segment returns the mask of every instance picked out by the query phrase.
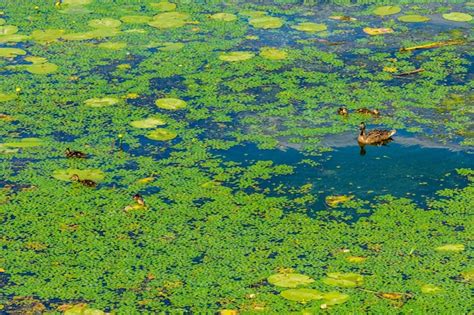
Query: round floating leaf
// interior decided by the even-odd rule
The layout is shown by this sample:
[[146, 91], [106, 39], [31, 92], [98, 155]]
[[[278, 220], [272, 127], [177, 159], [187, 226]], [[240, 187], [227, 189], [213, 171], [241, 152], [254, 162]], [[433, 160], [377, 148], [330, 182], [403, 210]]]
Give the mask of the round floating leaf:
[[300, 288], [298, 289], [292, 289], [286, 290], [281, 292], [280, 295], [286, 299], [299, 302], [305, 303], [314, 300], [322, 299], [323, 298], [323, 294], [317, 290], [311, 289]]
[[405, 15], [403, 16], [398, 17], [398, 21], [410, 23], [425, 22], [430, 21], [430, 19], [431, 18], [420, 15]]
[[56, 41], [63, 35], [65, 31], [61, 29], [48, 29], [46, 30], [37, 30], [33, 31], [31, 35], [31, 39], [41, 43], [47, 43]]
[[338, 195], [336, 196], [327, 196], [325, 199], [327, 205], [331, 207], [337, 207], [339, 204], [344, 203], [351, 200], [354, 197], [352, 196]]
[[17, 34], [11, 34], [13, 35], [0, 36], [0, 43], [17, 42], [21, 42], [26, 40], [29, 39], [29, 36]]
[[152, 19], [152, 17], [139, 15], [133, 15], [129, 16], [124, 16], [120, 18], [122, 22], [132, 24], [145, 24], [151, 21]]
[[146, 137], [153, 140], [162, 141], [168, 141], [173, 139], [176, 138], [177, 134], [174, 132], [163, 128], [159, 128], [149, 132], [146, 136]]
[[288, 53], [282, 50], [270, 47], [263, 47], [260, 52], [260, 56], [266, 59], [273, 60], [281, 60], [287, 58]]
[[304, 22], [302, 23], [297, 24], [299, 25], [292, 26], [292, 28], [297, 30], [311, 33], [319, 32], [327, 30], [327, 26], [325, 24], [321, 24], [309, 22]]
[[56, 64], [50, 63], [39, 63], [37, 64], [29, 65], [24, 68], [29, 72], [33, 74], [49, 74], [57, 71], [58, 67]]
[[373, 14], [375, 14], [381, 16], [391, 15], [399, 13], [401, 10], [402, 9], [398, 6], [382, 6], [375, 9], [374, 8]]
[[0, 91], [0, 102], [4, 102], [13, 100], [17, 98], [17, 94], [11, 93], [1, 93]]
[[120, 26], [122, 21], [110, 18], [104, 18], [102, 19], [96, 19], [89, 21], [88, 25], [94, 28], [116, 28]]
[[373, 28], [367, 27], [362, 30], [365, 32], [365, 33], [373, 36], [374, 35], [379, 35], [383, 34], [392, 33], [394, 32], [393, 29], [389, 28]]
[[164, 51], [177, 51], [182, 49], [186, 45], [183, 43], [173, 43], [169, 42], [167, 43], [163, 43], [163, 46], [159, 48], [159, 50]]
[[43, 140], [38, 138], [23, 138], [18, 141], [12, 142], [8, 142], [3, 144], [4, 147], [23, 148], [35, 147], [40, 146], [44, 144]]
[[161, 1], [163, 2], [154, 3], [150, 3], [150, 6], [154, 9], [163, 12], [176, 10], [176, 5], [175, 3], [171, 3], [167, 1]]
[[133, 121], [129, 124], [133, 127], [138, 128], [155, 128], [158, 126], [165, 125], [166, 123], [163, 119], [151, 117], [152, 118], [148, 118], [141, 120]]
[[323, 279], [323, 282], [328, 285], [334, 286], [345, 287], [355, 287], [360, 286], [363, 282], [363, 276], [358, 274], [352, 273], [328, 273], [328, 277]]
[[2, 18], [0, 18], [0, 26], [5, 24], [6, 22], [6, 20]]
[[47, 59], [43, 57], [33, 56], [27, 56], [29, 57], [25, 57], [25, 61], [31, 62], [31, 63], [35, 64], [39, 64], [46, 63], [47, 61]]
[[464, 281], [469, 282], [474, 282], [474, 269], [470, 269], [472, 270], [468, 270], [461, 272], [461, 277], [462, 277]]
[[354, 256], [349, 256], [345, 259], [349, 262], [354, 263], [360, 263], [364, 262], [367, 258], [366, 257]]
[[228, 22], [237, 20], [237, 16], [233, 14], [229, 13], [218, 13], [211, 15], [210, 18], [216, 20], [224, 21]]
[[115, 36], [120, 33], [120, 30], [116, 28], [98, 28], [94, 30], [90, 32], [89, 32], [93, 37], [94, 38], [105, 38]]
[[86, 308], [83, 312], [82, 315], [105, 315], [105, 312], [101, 310], [97, 309], [90, 308]]
[[26, 53], [27, 52], [23, 50], [18, 48], [0, 48], [0, 58], [2, 57], [9, 58], [13, 58], [20, 55], [25, 55]]
[[250, 52], [240, 51], [236, 51], [234, 52], [224, 53], [219, 56], [218, 58], [223, 61], [231, 62], [242, 61], [250, 59], [254, 57], [256, 55]]
[[328, 305], [328, 306], [333, 305], [341, 304], [345, 302], [349, 299], [349, 295], [334, 291], [332, 292], [330, 292], [323, 294], [324, 303]]
[[427, 294], [435, 294], [441, 292], [442, 290], [441, 288], [436, 286], [432, 284], [423, 284], [421, 288], [421, 292]]
[[440, 246], [435, 248], [436, 251], [445, 252], [459, 252], [464, 251], [465, 247], [463, 244], [448, 244], [446, 245]]
[[176, 28], [184, 26], [187, 22], [186, 20], [189, 18], [189, 15], [185, 13], [175, 12], [165, 12], [154, 16], [152, 21], [147, 24], [151, 26], [160, 29]]
[[69, 168], [67, 169], [63, 169], [54, 171], [53, 173], [53, 177], [59, 180], [66, 181], [71, 181], [71, 177], [75, 174], [78, 175], [79, 179], [83, 179], [82, 180], [86, 179], [94, 181], [100, 181], [104, 179], [105, 175], [101, 170], [97, 169], [82, 169], [84, 170]]
[[180, 99], [172, 98], [162, 98], [155, 101], [156, 106], [163, 109], [173, 110], [177, 110], [185, 108], [188, 104], [186, 102]]
[[127, 45], [127, 43], [123, 42], [105, 42], [100, 44], [97, 46], [104, 49], [115, 50], [119, 50], [124, 49]]
[[4, 25], [0, 26], [0, 36], [10, 35], [14, 34], [18, 32], [18, 27], [13, 25]]
[[442, 15], [443, 18], [450, 21], [461, 22], [468, 22], [472, 20], [472, 16], [470, 14], [458, 12], [452, 12], [450, 13], [446, 13]]
[[256, 28], [267, 29], [273, 29], [280, 28], [283, 24], [283, 20], [277, 17], [267, 16], [264, 16], [260, 17], [252, 18], [249, 20], [249, 24]]
[[315, 281], [315, 280], [305, 275], [293, 273], [278, 273], [280, 274], [275, 274], [268, 277], [267, 280], [270, 283], [276, 286], [283, 287], [291, 288], [295, 288], [300, 285], [306, 285], [311, 283]]
[[102, 98], [93, 98], [89, 99], [84, 102], [86, 106], [98, 108], [100, 107], [104, 107], [114, 105], [118, 103], [119, 101], [119, 99], [111, 97], [104, 97]]

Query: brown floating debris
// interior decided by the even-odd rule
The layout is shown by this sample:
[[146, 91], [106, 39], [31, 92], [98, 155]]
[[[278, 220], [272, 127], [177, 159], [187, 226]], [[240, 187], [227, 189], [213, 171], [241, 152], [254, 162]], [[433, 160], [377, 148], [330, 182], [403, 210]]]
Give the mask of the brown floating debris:
[[417, 50], [422, 49], [428, 49], [442, 47], [444, 46], [457, 45], [463, 44], [467, 41], [461, 40], [446, 40], [448, 41], [435, 42], [427, 44], [402, 48], [400, 48], [400, 52], [405, 52]]
[[417, 69], [410, 71], [397, 74], [392, 75], [395, 77], [401, 77], [410, 75], [419, 73], [424, 71], [424, 69], [420, 68], [418, 69]]

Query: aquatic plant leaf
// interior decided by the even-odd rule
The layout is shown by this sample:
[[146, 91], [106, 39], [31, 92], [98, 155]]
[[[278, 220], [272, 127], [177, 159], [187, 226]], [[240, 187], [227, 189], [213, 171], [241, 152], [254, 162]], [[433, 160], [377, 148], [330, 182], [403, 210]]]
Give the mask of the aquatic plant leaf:
[[4, 102], [13, 100], [17, 98], [17, 94], [11, 93], [0, 93], [0, 102]]
[[349, 298], [349, 295], [341, 293], [336, 291], [331, 291], [333, 292], [324, 293], [322, 297], [324, 299], [324, 303], [329, 306], [334, 305], [342, 304], [346, 302]]
[[138, 128], [155, 128], [158, 126], [165, 125], [166, 123], [163, 119], [151, 117], [152, 118], [148, 118], [141, 120], [133, 121], [129, 124], [133, 127]]
[[378, 35], [392, 33], [394, 32], [392, 28], [373, 28], [367, 27], [362, 30], [367, 34], [374, 36], [374, 35]]
[[172, 98], [162, 98], [155, 101], [156, 106], [163, 109], [172, 110], [179, 110], [184, 108], [188, 105], [187, 104], [186, 102], [180, 99]]
[[391, 15], [399, 13], [401, 10], [402, 9], [398, 6], [380, 6], [373, 10], [373, 14], [381, 16]]
[[344, 203], [351, 200], [355, 196], [338, 195], [336, 196], [327, 196], [325, 199], [326, 204], [331, 207], [337, 207], [339, 204]]
[[265, 29], [274, 29], [279, 28], [283, 25], [284, 21], [281, 18], [269, 16], [261, 16], [263, 17], [258, 17], [252, 18], [249, 20], [249, 24], [256, 28]]
[[101, 19], [94, 19], [88, 22], [88, 25], [94, 28], [115, 28], [119, 27], [122, 23], [120, 20], [109, 18], [105, 18]]
[[320, 292], [314, 289], [299, 288], [297, 289], [289, 289], [281, 292], [280, 295], [286, 299], [293, 301], [301, 302], [304, 303], [313, 300], [323, 299], [323, 294]]
[[152, 21], [147, 24], [151, 26], [160, 29], [176, 28], [181, 27], [187, 24], [187, 21], [186, 21], [189, 17], [189, 15], [185, 13], [177, 12], [166, 12], [154, 16]]
[[399, 293], [393, 292], [382, 292], [378, 294], [378, 296], [385, 299], [394, 300], [398, 300], [402, 299], [404, 295]]
[[101, 310], [97, 309], [90, 308], [86, 308], [83, 312], [82, 315], [105, 315], [105, 312]]
[[422, 49], [429, 49], [447, 46], [464, 44], [466, 42], [463, 40], [449, 40], [445, 41], [437, 42], [414, 46], [402, 48], [399, 50], [402, 52], [417, 50]]
[[74, 33], [66, 34], [61, 37], [62, 39], [67, 40], [76, 41], [93, 39], [95, 37], [94, 33], [90, 32], [84, 32], [82, 33]]
[[23, 138], [19, 140], [14, 142], [9, 142], [3, 143], [4, 148], [5, 147], [18, 148], [25, 148], [42, 146], [44, 143], [43, 139], [37, 138]]
[[2, 48], [4, 47], [0, 48], [0, 59], [1, 57], [6, 58], [13, 58], [20, 55], [25, 55], [26, 53], [27, 52], [23, 50], [18, 48]]
[[115, 36], [119, 34], [120, 34], [120, 30], [117, 28], [97, 28], [92, 31], [88, 32], [94, 37], [92, 38], [105, 38]]
[[224, 53], [220, 55], [219, 55], [218, 59], [229, 62], [234, 62], [247, 60], [252, 58], [256, 55], [254, 53], [243, 51], [236, 51], [232, 52]]
[[86, 106], [98, 108], [100, 107], [104, 107], [114, 105], [118, 103], [119, 101], [119, 99], [111, 97], [104, 97], [102, 98], [93, 98], [89, 99], [84, 102]]
[[327, 26], [324, 24], [315, 23], [311, 22], [303, 22], [296, 25], [292, 26], [292, 28], [297, 30], [306, 32], [311, 33], [319, 32], [327, 30]]
[[0, 18], [0, 26], [5, 24], [6, 22], [6, 20], [2, 18]]
[[442, 288], [439, 287], [432, 284], [425, 284], [421, 286], [421, 292], [427, 294], [434, 294], [438, 293], [442, 291]]
[[88, 14], [92, 13], [92, 11], [85, 7], [80, 5], [72, 5], [58, 11], [63, 14], [74, 15], [81, 15]]
[[323, 283], [327, 284], [327, 285], [343, 287], [355, 287], [360, 286], [363, 282], [363, 276], [358, 274], [352, 273], [328, 273], [327, 278], [323, 278]]
[[176, 5], [175, 3], [171, 3], [167, 1], [160, 1], [162, 2], [154, 3], [150, 3], [150, 6], [154, 9], [163, 12], [176, 10]]
[[237, 20], [237, 16], [234, 14], [230, 13], [226, 13], [222, 12], [224, 13], [216, 13], [210, 16], [211, 19], [223, 21], [229, 22]]
[[436, 251], [443, 252], [459, 252], [464, 251], [465, 247], [463, 244], [445, 244], [447, 245], [440, 246], [435, 248]]
[[279, 60], [286, 59], [288, 55], [288, 53], [282, 50], [276, 49], [278, 48], [268, 47], [262, 47], [260, 52], [260, 56], [266, 59], [273, 60]]
[[57, 41], [65, 32], [65, 30], [61, 29], [47, 29], [45, 30], [37, 30], [33, 31], [30, 37], [35, 41], [42, 43], [47, 43]]
[[131, 15], [129, 16], [124, 16], [120, 18], [121, 21], [125, 23], [132, 24], [145, 24], [151, 21], [153, 17], [141, 15]]
[[468, 270], [461, 272], [461, 277], [462, 277], [464, 281], [469, 282], [474, 282], [474, 269], [470, 269], [472, 270]]
[[146, 135], [146, 137], [153, 140], [162, 141], [168, 141], [173, 139], [177, 137], [177, 133], [176, 133], [173, 131], [166, 129], [162, 128], [158, 128], [150, 132]]
[[93, 1], [91, 0], [63, 0], [63, 4], [67, 4], [73, 6], [80, 6], [89, 4]]
[[50, 63], [36, 63], [38, 64], [34, 64], [26, 66], [25, 65], [25, 69], [29, 72], [33, 74], [48, 74], [56, 72], [58, 70], [58, 66], [56, 64]]
[[17, 34], [12, 34], [10, 35], [0, 36], [0, 43], [19, 42], [25, 41], [29, 39], [29, 36], [25, 35]]
[[39, 64], [46, 63], [47, 61], [47, 59], [43, 57], [33, 56], [27, 56], [29, 57], [25, 57], [25, 61], [31, 62], [31, 63], [35, 64]]
[[66, 181], [71, 181], [71, 177], [75, 174], [82, 180], [86, 179], [98, 182], [104, 179], [105, 175], [101, 170], [97, 169], [81, 169], [70, 168], [66, 169], [61, 169], [54, 171], [52, 176], [57, 179], [59, 180]]
[[334, 20], [345, 21], [355, 21], [358, 19], [348, 16], [330, 16], [329, 18]]
[[112, 50], [119, 50], [123, 49], [127, 47], [127, 43], [125, 42], [103, 42], [98, 45], [99, 48], [107, 49]]
[[430, 21], [430, 18], [425, 16], [419, 15], [404, 15], [399, 17], [398, 16], [398, 20], [402, 22], [413, 23], [421, 22], [425, 22]]
[[306, 285], [314, 282], [315, 280], [306, 275], [294, 273], [279, 273], [270, 276], [266, 279], [269, 283], [280, 287], [295, 288], [300, 285]]
[[442, 15], [443, 18], [450, 21], [461, 22], [468, 22], [472, 20], [473, 18], [470, 14], [458, 12], [449, 12], [451, 13], [446, 13]]
[[0, 28], [0, 36], [10, 35], [14, 34], [18, 32], [18, 27], [14, 25], [1, 25]]
[[355, 263], [360, 263], [364, 262], [367, 258], [366, 257], [356, 256], [350, 256], [346, 257], [346, 259], [348, 262]]

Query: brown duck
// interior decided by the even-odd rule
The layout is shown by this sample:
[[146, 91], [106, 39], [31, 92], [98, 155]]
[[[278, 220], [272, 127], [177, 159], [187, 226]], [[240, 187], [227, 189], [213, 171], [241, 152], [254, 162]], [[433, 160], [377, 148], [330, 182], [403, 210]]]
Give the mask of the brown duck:
[[380, 111], [377, 109], [373, 109], [373, 110], [366, 108], [361, 108], [356, 110], [357, 113], [371, 115], [375, 117], [379, 117], [380, 115]]
[[78, 151], [70, 150], [68, 147], [65, 152], [66, 157], [71, 158], [87, 158], [87, 154], [80, 151]]
[[348, 115], [348, 111], [346, 107], [340, 107], [337, 111], [338, 114], [343, 116], [347, 116]]
[[364, 122], [361, 122], [360, 126], [359, 124], [360, 131], [359, 135], [357, 141], [358, 139], [359, 144], [382, 144], [385, 142], [392, 141], [391, 137], [396, 133], [396, 130], [380, 130], [376, 129], [366, 132], [366, 126]]
[[73, 181], [76, 181], [84, 186], [89, 187], [96, 187], [97, 185], [97, 183], [91, 180], [87, 179], [83, 179], [81, 180], [77, 174], [73, 174], [71, 177], [72, 182]]
[[143, 197], [139, 194], [135, 194], [133, 197], [133, 199], [137, 204], [141, 206], [145, 206], [145, 203]]

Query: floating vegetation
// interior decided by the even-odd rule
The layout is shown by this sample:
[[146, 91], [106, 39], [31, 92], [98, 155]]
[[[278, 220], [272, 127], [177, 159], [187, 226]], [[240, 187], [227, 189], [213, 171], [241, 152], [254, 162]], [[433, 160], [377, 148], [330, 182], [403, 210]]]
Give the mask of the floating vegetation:
[[133, 24], [146, 24], [152, 20], [152, 17], [148, 16], [138, 15], [130, 15], [128, 16], [124, 16], [119, 19], [124, 23]]
[[152, 118], [148, 118], [141, 120], [133, 121], [129, 124], [133, 127], [138, 128], [155, 128], [158, 126], [165, 125], [166, 123], [163, 119], [150, 117]]
[[436, 251], [443, 252], [459, 252], [464, 251], [465, 247], [463, 244], [448, 244], [446, 245], [440, 246], [435, 248]]
[[54, 171], [52, 176], [57, 179], [63, 181], [71, 181], [71, 177], [73, 177], [73, 175], [77, 175], [78, 177], [82, 179], [86, 179], [96, 181], [101, 181], [105, 178], [105, 174], [100, 170], [96, 169], [78, 169], [70, 168], [68, 169], [56, 170]]
[[84, 102], [85, 105], [90, 107], [94, 107], [97, 108], [110, 106], [119, 103], [119, 99], [112, 97], [104, 97], [100, 98], [92, 98], [85, 101]]
[[340, 204], [344, 203], [351, 200], [354, 196], [350, 196], [340, 195], [338, 196], [327, 196], [325, 199], [327, 205], [331, 207], [336, 207]]
[[1, 144], [3, 147], [18, 148], [28, 148], [42, 146], [44, 143], [42, 139], [36, 138], [23, 138], [17, 141], [3, 143]]
[[23, 50], [18, 48], [0, 48], [0, 57], [7, 58], [14, 58], [21, 55], [26, 55], [26, 51]]
[[358, 274], [352, 273], [328, 273], [327, 277], [323, 279], [323, 282], [328, 285], [332, 286], [345, 287], [355, 287], [360, 286], [363, 282], [363, 276]]
[[311, 283], [315, 281], [315, 280], [305, 275], [293, 273], [278, 273], [280, 274], [275, 274], [268, 277], [267, 281], [271, 284], [275, 285], [276, 286], [288, 288], [296, 288], [297, 286], [310, 284]]
[[187, 104], [186, 102], [180, 99], [172, 98], [162, 98], [155, 101], [156, 106], [163, 109], [172, 110], [178, 110], [186, 108]]
[[0, 102], [5, 102], [13, 100], [17, 98], [17, 94], [13, 93], [0, 93]]
[[391, 28], [373, 28], [367, 27], [362, 30], [367, 34], [374, 36], [375, 35], [379, 35], [392, 33], [395, 31]]
[[237, 20], [237, 16], [235, 14], [229, 13], [216, 13], [212, 15], [211, 14], [210, 18], [216, 20], [224, 21], [229, 22]]
[[398, 13], [401, 12], [401, 8], [398, 6], [380, 6], [373, 10], [373, 14], [381, 16], [393, 15]]
[[187, 20], [190, 16], [188, 14], [179, 12], [166, 12], [154, 16], [152, 21], [147, 24], [159, 29], [166, 29], [182, 27], [188, 23]]
[[218, 58], [223, 61], [231, 62], [235, 62], [247, 60], [252, 58], [256, 55], [254, 53], [245, 51], [233, 51], [235, 52], [224, 53], [220, 54]]
[[153, 140], [162, 141], [168, 141], [173, 139], [177, 137], [177, 133], [176, 133], [173, 131], [162, 128], [159, 128], [147, 133], [146, 137]]
[[150, 3], [151, 8], [155, 9], [155, 10], [163, 12], [168, 11], [172, 11], [176, 9], [176, 5], [177, 4], [166, 1], [162, 1], [160, 2], [154, 3], [156, 2]]
[[88, 24], [91, 27], [99, 29], [104, 28], [116, 28], [120, 26], [122, 21], [110, 18], [104, 18], [102, 19], [94, 19], [89, 21]]
[[323, 298], [323, 294], [318, 291], [314, 289], [298, 288], [300, 289], [291, 289], [283, 291], [280, 293], [282, 297], [289, 300], [304, 303], [314, 300], [322, 299]]
[[425, 22], [430, 21], [430, 18], [425, 16], [419, 15], [404, 15], [399, 17], [398, 16], [398, 20], [402, 22], [410, 23], [414, 23]]
[[299, 31], [303, 31], [305, 32], [312, 33], [319, 32], [327, 30], [327, 26], [325, 24], [321, 24], [309, 22], [303, 22], [291, 27]]
[[263, 29], [275, 29], [279, 28], [283, 26], [284, 22], [281, 18], [269, 16], [261, 16], [257, 15], [257, 16], [252, 18], [249, 20], [249, 24], [256, 28]]
[[451, 13], [446, 13], [442, 15], [443, 18], [450, 21], [461, 22], [468, 22], [472, 20], [473, 18], [470, 14], [458, 12], [449, 12]]
[[288, 54], [287, 52], [276, 48], [270, 47], [262, 47], [259, 55], [266, 59], [273, 60], [282, 60], [287, 58]]
[[122, 42], [103, 42], [98, 45], [99, 48], [107, 49], [112, 50], [120, 50], [126, 48], [127, 44], [128, 43]]

